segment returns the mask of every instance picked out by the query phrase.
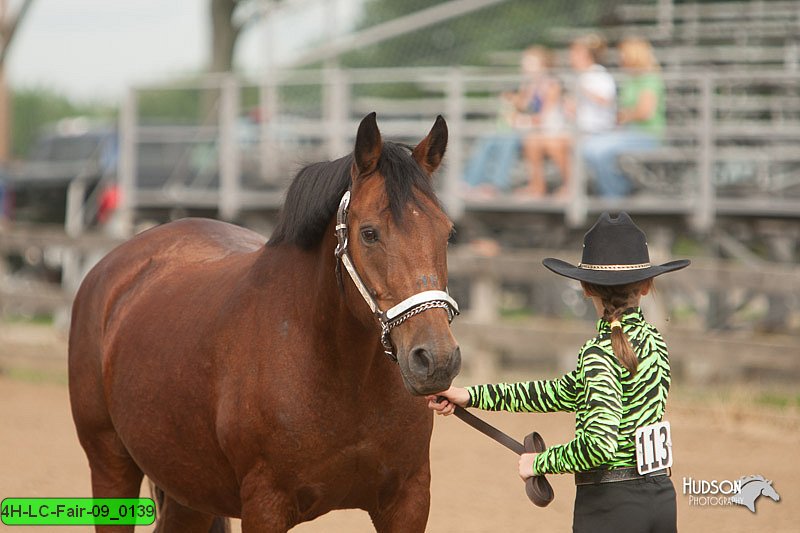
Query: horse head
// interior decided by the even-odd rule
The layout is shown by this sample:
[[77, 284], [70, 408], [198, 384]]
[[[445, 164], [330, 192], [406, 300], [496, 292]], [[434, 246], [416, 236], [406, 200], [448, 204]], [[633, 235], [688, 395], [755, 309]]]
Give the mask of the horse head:
[[780, 496], [777, 492], [772, 485], [772, 480], [766, 480], [766, 482], [761, 488], [761, 495], [766, 496], [777, 502], [780, 500]]
[[[384, 345], [397, 359], [405, 386], [414, 395], [424, 395], [446, 389], [460, 370], [460, 350], [450, 330], [449, 323], [458, 307], [445, 293], [447, 285], [447, 248], [452, 225], [435, 196], [431, 177], [441, 163], [447, 145], [447, 127], [443, 117], [438, 117], [428, 135], [414, 148], [383, 141], [373, 112], [362, 120], [357, 133], [351, 172], [350, 200], [347, 207], [346, 244], [354, 268], [363, 282], [361, 295], [357, 289], [358, 281], [345, 287], [350, 306], [363, 322], [374, 328], [376, 314], [384, 327]], [[386, 326], [387, 320], [392, 318], [391, 309], [399, 309], [400, 316]], [[373, 308], [371, 314], [363, 303], [364, 299]], [[431, 301], [436, 294], [441, 297], [436, 304]], [[413, 299], [418, 294], [425, 305]]]

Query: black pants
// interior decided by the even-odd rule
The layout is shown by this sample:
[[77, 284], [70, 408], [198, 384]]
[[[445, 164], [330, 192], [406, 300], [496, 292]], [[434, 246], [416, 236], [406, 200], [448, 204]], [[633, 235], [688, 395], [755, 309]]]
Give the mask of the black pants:
[[676, 515], [676, 494], [671, 479], [665, 476], [619, 482], [577, 486], [573, 524], [573, 533], [673, 533], [677, 532]]

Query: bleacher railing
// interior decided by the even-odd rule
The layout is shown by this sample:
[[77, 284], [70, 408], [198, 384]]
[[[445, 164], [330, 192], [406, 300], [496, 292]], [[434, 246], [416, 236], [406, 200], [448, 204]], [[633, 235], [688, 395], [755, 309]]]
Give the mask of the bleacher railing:
[[[359, 120], [369, 111], [376, 111], [384, 137], [414, 144], [428, 131], [437, 113], [446, 116], [450, 132], [446, 163], [439, 182], [441, 197], [455, 219], [471, 210], [563, 213], [568, 224], [580, 227], [595, 212], [622, 207], [634, 213], [659, 213], [684, 216], [699, 230], [709, 230], [719, 215], [795, 217], [800, 213], [800, 73], [781, 71], [693, 72], [663, 73], [667, 88], [668, 127], [662, 148], [621, 161], [641, 192], [625, 199], [603, 199], [588, 194], [589, 173], [576, 154], [571, 198], [514, 201], [502, 195], [488, 201], [475, 201], [460, 194], [463, 171], [474, 141], [495, 129], [499, 91], [513, 89], [519, 82], [518, 75], [505, 69], [453, 68], [332, 69], [274, 72], [260, 84], [247, 83], [232, 76], [213, 76], [196, 83], [156, 88], [165, 91], [208, 94], [200, 120], [178, 123], [143, 114], [140, 104], [144, 94], [155, 89], [146, 87], [131, 89], [121, 112], [119, 178], [122, 189], [122, 227], [130, 231], [137, 210], [156, 206], [215, 209], [221, 218], [234, 219], [249, 211], [278, 208], [282, 191], [300, 163], [340, 157], [351, 150]], [[162, 187], [142, 187], [144, 147], [180, 145], [183, 157], [175, 157], [177, 167]], [[572, 82], [569, 73], [561, 73], [567, 92]], [[188, 179], [173, 179], [183, 171]]]

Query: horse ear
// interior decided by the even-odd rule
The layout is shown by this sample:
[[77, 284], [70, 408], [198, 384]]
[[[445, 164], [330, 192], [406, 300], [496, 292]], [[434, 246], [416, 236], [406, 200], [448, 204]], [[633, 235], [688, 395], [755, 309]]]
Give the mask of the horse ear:
[[429, 133], [414, 149], [412, 153], [413, 157], [428, 175], [432, 175], [438, 168], [443, 158], [447, 146], [448, 136], [448, 131], [446, 123], [443, 117], [439, 115]]
[[357, 132], [354, 153], [354, 161], [356, 169], [355, 176], [368, 174], [374, 171], [377, 167], [378, 162], [382, 149], [382, 140], [380, 132], [377, 125], [376, 117], [376, 113], [372, 112], [362, 119]]

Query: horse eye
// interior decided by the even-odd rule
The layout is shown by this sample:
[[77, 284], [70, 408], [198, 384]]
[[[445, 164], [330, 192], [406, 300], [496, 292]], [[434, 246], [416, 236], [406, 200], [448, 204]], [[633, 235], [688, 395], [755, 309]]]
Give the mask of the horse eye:
[[361, 230], [361, 236], [363, 240], [366, 244], [372, 244], [378, 241], [378, 234], [376, 230], [371, 228], [366, 228]]

